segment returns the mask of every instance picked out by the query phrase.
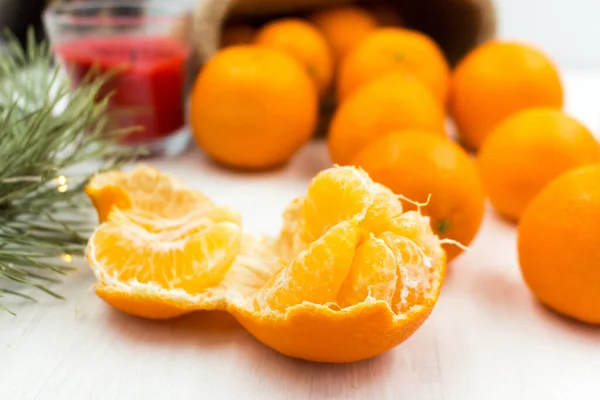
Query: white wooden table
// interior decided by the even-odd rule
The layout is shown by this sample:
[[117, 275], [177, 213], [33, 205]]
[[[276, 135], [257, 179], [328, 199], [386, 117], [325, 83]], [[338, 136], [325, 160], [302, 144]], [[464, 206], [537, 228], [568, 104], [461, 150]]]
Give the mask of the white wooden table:
[[[200, 313], [165, 322], [154, 322], [130, 317], [112, 309], [95, 296], [91, 289], [95, 279], [85, 265], [58, 288], [69, 299], [63, 302], [42, 296], [39, 304], [9, 303], [19, 316], [0, 314], [0, 400], [35, 399], [267, 399], [443, 399], [452, 400], [487, 399], [600, 399], [600, 328], [584, 325], [559, 317], [534, 301], [521, 279], [516, 261], [514, 227], [501, 221], [489, 210], [483, 228], [471, 251], [453, 263], [438, 305], [424, 326], [404, 344], [374, 359], [347, 365], [319, 365], [282, 357], [255, 340], [225, 313]], [[169, 160], [159, 160], [154, 163], [167, 172], [180, 176], [218, 202], [236, 207], [242, 212], [246, 229], [276, 234], [280, 223], [279, 211], [295, 196], [303, 193], [310, 178], [329, 163], [324, 146], [315, 142], [307, 147], [284, 170], [263, 174], [243, 174], [226, 172], [211, 164], [197, 151]], [[585, 122], [597, 134], [600, 130], [600, 75], [567, 73], [567, 110]]]

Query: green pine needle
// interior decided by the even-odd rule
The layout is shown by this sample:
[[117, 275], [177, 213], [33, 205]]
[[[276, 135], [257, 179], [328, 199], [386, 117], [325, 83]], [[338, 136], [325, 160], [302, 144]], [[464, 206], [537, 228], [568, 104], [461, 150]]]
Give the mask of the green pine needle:
[[115, 168], [133, 155], [117, 147], [116, 139], [125, 132], [110, 127], [107, 111], [107, 98], [96, 101], [104, 79], [87, 80], [73, 91], [69, 81], [53, 62], [48, 45], [36, 43], [31, 31], [26, 51], [11, 37], [6, 48], [0, 55], [0, 310], [12, 312], [2, 301], [8, 295], [20, 297], [30, 301], [34, 298], [22, 291], [28, 287], [35, 288], [57, 298], [62, 297], [47, 286], [72, 268], [60, 258], [83, 254], [87, 239], [94, 226], [95, 218], [88, 201], [82, 190], [93, 172]]

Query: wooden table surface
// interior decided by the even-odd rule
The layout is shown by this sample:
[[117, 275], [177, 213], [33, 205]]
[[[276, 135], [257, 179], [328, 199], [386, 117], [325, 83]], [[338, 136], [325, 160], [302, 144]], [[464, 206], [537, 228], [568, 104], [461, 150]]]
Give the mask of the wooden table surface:
[[[37, 399], [59, 400], [66, 399], [354, 399], [465, 400], [476, 399], [600, 399], [600, 328], [584, 325], [561, 317], [546, 309], [534, 300], [521, 279], [515, 255], [515, 227], [497, 218], [489, 209], [482, 230], [471, 250], [452, 264], [440, 299], [431, 317], [407, 342], [381, 356], [358, 363], [342, 365], [321, 365], [286, 358], [257, 342], [226, 314], [202, 312], [165, 322], [148, 321], [128, 316], [112, 309], [95, 296], [92, 290], [94, 279], [86, 265], [57, 288], [69, 299], [62, 301], [40, 296], [39, 304], [8, 303], [19, 315], [0, 314], [0, 400]], [[197, 151], [172, 159], [155, 160], [153, 164], [182, 178], [220, 203], [231, 205], [241, 210], [247, 230], [276, 234], [280, 223], [279, 213], [291, 198], [303, 193], [310, 178], [329, 163], [323, 143], [311, 143], [283, 170], [271, 173], [243, 175], [224, 171], [211, 164]], [[567, 77], [567, 109], [598, 133], [600, 126], [600, 74], [568, 73]]]

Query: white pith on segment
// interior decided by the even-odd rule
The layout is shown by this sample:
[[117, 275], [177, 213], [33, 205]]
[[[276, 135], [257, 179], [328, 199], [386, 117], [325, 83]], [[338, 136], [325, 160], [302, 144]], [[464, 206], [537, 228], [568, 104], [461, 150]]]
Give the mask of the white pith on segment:
[[[167, 287], [152, 281], [141, 282], [139, 276], [123, 281], [115, 270], [113, 275], [108, 273], [103, 267], [92, 237], [88, 247], [88, 260], [100, 284], [130, 294], [147, 293], [176, 302], [181, 302], [200, 309], [223, 308], [233, 303], [261, 313], [278, 315], [288, 313], [272, 309], [265, 299], [270, 298], [269, 293], [261, 293], [261, 288], [272, 276], [276, 287], [296, 286], [301, 292], [304, 282], [291, 282], [289, 266], [300, 259], [306, 258], [315, 247], [319, 246], [324, 235], [350, 216], [345, 215], [334, 216], [319, 237], [312, 237], [306, 228], [305, 209], [311, 206], [309, 197], [302, 197], [292, 201], [285, 212], [284, 224], [279, 237], [274, 241], [264, 236], [245, 234], [238, 230], [241, 242], [225, 266], [226, 271], [221, 280], [194, 293], [188, 292], [179, 287], [182, 281], [196, 279], [196, 274], [169, 278]], [[423, 306], [422, 302], [437, 291], [441, 273], [439, 261], [444, 258], [439, 240], [429, 228], [429, 219], [416, 212], [408, 211], [396, 217], [408, 226], [424, 227], [418, 238], [417, 242], [392, 232], [382, 232], [376, 235], [371, 232], [363, 232], [364, 238], [371, 237], [396, 259], [397, 272], [389, 282], [381, 282], [380, 291], [401, 282], [394, 290], [392, 301], [378, 299], [372, 296], [373, 290], [359, 303], [342, 308], [335, 304], [336, 293], [330, 293], [333, 302], [311, 303], [305, 299], [299, 299], [298, 304], [290, 305], [289, 309], [310, 304], [329, 308], [335, 312], [342, 312], [358, 305], [384, 301], [397, 318], [401, 319], [405, 313]], [[171, 252], [183, 249], [187, 243], [218, 224], [230, 224], [239, 228], [239, 216], [231, 209], [215, 206], [208, 198], [206, 204], [176, 218], [162, 218], [141, 212], [124, 212], [117, 210], [112, 212], [107, 223], [123, 223], [120, 232], [134, 251], [151, 248], [155, 252]], [[364, 221], [377, 196], [396, 198], [390, 190], [375, 183], [361, 170], [350, 167], [337, 167], [335, 173], [346, 173], [356, 178], [360, 185], [353, 189], [366, 192], [365, 202], [352, 218], [358, 224]], [[426, 294], [416, 302], [409, 297], [416, 292]], [[216, 258], [229, 259], [228, 249], [224, 249]], [[122, 260], [128, 271], [136, 266], [127, 266], [127, 260]], [[316, 270], [317, 280], [326, 279]], [[199, 278], [203, 272], [192, 268]], [[344, 180], [340, 178], [339, 185], [343, 191]], [[333, 250], [330, 258], [338, 257]], [[158, 266], [152, 266], [151, 270], [155, 273]], [[351, 251], [356, 251], [362, 240]], [[201, 248], [199, 254], [207, 250]], [[339, 287], [330, 290], [339, 291]]]

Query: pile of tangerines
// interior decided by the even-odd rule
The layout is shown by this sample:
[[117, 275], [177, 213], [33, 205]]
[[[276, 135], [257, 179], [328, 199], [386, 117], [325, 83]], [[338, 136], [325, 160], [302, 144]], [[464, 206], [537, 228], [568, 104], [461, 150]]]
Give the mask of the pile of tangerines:
[[[88, 259], [98, 279], [97, 294], [124, 312], [148, 318], [169, 318], [197, 310], [217, 309], [229, 311], [260, 341], [287, 355], [315, 361], [349, 362], [377, 355], [409, 337], [428, 316], [437, 299], [448, 263], [473, 241], [483, 220], [486, 196], [500, 215], [518, 223], [519, 260], [525, 281], [540, 300], [561, 313], [586, 322], [600, 324], [600, 250], [595, 242], [600, 235], [600, 145], [583, 125], [562, 111], [563, 93], [560, 76], [551, 61], [538, 50], [522, 43], [491, 41], [471, 51], [452, 71], [438, 45], [424, 34], [402, 27], [399, 19], [383, 20], [361, 8], [345, 6], [320, 10], [304, 19], [276, 19], [256, 31], [248, 26], [233, 26], [223, 33], [223, 48], [201, 70], [191, 95], [192, 131], [200, 147], [218, 163], [238, 169], [264, 169], [284, 165], [314, 134], [319, 118], [319, 106], [334, 99], [336, 107], [328, 128], [328, 147], [334, 166], [315, 176], [306, 195], [292, 201], [285, 211], [280, 236], [271, 238], [244, 233], [238, 212], [218, 205], [179, 181], [144, 166], [131, 173], [111, 172], [94, 177], [87, 189], [102, 222], [88, 245]], [[455, 123], [458, 143], [449, 137], [449, 118]]]

